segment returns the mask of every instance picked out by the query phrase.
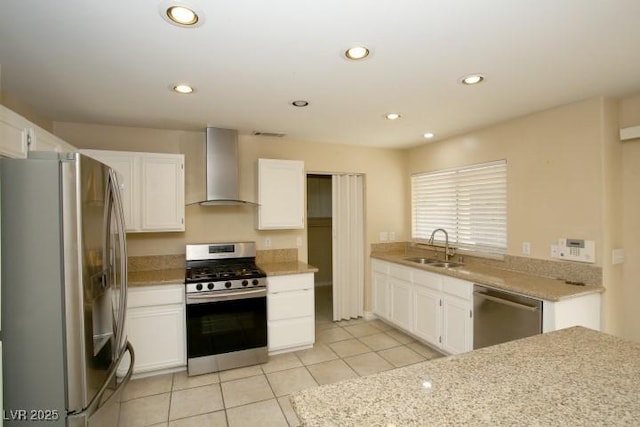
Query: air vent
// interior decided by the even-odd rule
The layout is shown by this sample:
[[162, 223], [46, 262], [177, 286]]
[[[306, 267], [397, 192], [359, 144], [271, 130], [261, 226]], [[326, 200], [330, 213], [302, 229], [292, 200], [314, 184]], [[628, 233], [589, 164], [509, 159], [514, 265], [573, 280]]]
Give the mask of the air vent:
[[286, 134], [285, 133], [267, 132], [258, 131], [254, 131], [253, 134], [253, 135], [257, 136], [272, 137], [276, 137], [280, 138], [286, 136]]

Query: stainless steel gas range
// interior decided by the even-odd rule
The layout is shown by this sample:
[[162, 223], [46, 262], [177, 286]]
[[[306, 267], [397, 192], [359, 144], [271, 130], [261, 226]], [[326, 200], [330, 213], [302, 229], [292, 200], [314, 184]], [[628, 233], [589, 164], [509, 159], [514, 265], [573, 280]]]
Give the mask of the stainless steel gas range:
[[256, 246], [254, 242], [186, 245], [186, 310], [188, 375], [196, 375], [266, 362], [268, 358], [267, 341], [266, 274], [255, 265]]

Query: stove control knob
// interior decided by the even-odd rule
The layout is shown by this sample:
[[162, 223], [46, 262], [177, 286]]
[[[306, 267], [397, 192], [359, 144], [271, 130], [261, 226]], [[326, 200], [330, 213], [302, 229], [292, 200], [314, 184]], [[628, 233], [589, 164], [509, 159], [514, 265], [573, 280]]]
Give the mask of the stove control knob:
[[208, 283], [207, 287], [208, 287], [209, 290], [212, 290], [214, 288], [214, 284], [212, 283]]
[[227, 288], [230, 288], [232, 285], [230, 281], [228, 281], [225, 283], [225, 287]]
[[259, 284], [259, 280], [257, 279], [253, 279], [252, 281], [252, 285], [257, 286]]
[[199, 291], [201, 291], [203, 289], [203, 285], [199, 283], [199, 284], [196, 285], [196, 289]]
[[242, 282], [242, 286], [246, 286], [248, 285], [248, 281], [247, 280], [243, 280]]

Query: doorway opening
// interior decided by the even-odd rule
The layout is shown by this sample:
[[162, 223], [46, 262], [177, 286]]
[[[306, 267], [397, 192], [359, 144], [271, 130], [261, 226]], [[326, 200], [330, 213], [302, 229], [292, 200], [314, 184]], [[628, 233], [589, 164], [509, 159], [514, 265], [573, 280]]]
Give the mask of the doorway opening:
[[316, 306], [316, 318], [321, 321], [325, 319], [335, 321], [353, 319], [364, 315], [364, 176], [360, 174], [343, 174], [307, 174], [308, 262], [319, 269], [316, 278], [315, 296]]
[[333, 224], [332, 213], [332, 175], [326, 175], [308, 174], [307, 179], [307, 221], [308, 233], [307, 237], [308, 249], [308, 263], [318, 268], [315, 279], [315, 307], [316, 321], [333, 321], [333, 297], [332, 286], [333, 276], [332, 253], [332, 228]]

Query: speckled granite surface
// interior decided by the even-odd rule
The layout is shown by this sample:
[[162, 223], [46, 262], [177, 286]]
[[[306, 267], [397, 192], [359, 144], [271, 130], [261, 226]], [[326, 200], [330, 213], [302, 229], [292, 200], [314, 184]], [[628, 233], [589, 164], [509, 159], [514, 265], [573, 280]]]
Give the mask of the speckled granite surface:
[[[388, 426], [530, 426], [637, 426], [640, 421], [640, 345], [605, 334], [580, 327], [558, 331], [393, 370], [374, 375], [308, 389], [292, 394], [291, 401], [303, 426], [311, 427]], [[421, 384], [428, 379], [433, 387], [427, 391]]]
[[300, 274], [313, 272], [314, 273], [318, 271], [318, 268], [300, 261], [290, 261], [288, 262], [282, 262], [260, 263], [258, 265], [268, 276], [272, 276], [294, 274]]
[[[185, 277], [185, 255], [169, 255], [129, 257], [128, 262], [129, 271], [128, 276], [130, 286], [134, 287], [184, 283]], [[297, 274], [313, 272], [318, 272], [317, 268], [297, 260], [298, 250], [294, 249], [261, 250], [256, 253], [256, 260], [258, 264], [267, 274], [272, 276], [276, 275]]]
[[585, 285], [587, 286], [568, 285], [562, 280], [555, 279], [507, 270], [500, 269], [484, 264], [469, 263], [461, 267], [446, 269], [419, 264], [405, 260], [409, 256], [403, 252], [381, 252], [371, 254], [372, 258], [384, 260], [423, 270], [446, 275], [477, 283], [550, 301], [555, 301], [593, 293], [599, 293], [604, 291], [603, 286]]

